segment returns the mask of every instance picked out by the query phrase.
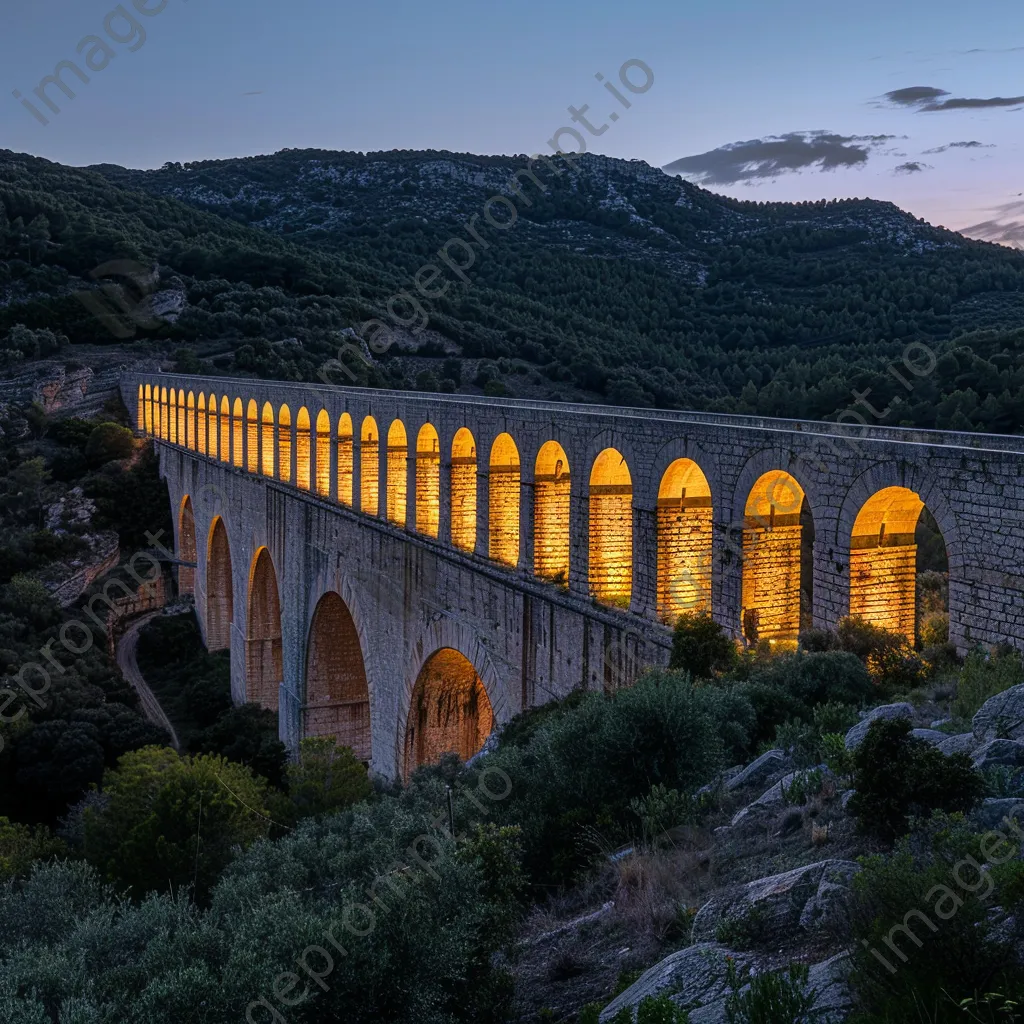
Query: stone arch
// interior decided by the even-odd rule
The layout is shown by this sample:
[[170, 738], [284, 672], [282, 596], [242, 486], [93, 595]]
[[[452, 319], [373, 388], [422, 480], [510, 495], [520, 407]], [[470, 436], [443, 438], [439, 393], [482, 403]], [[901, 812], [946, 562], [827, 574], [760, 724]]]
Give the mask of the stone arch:
[[140, 431], [144, 430], [145, 424], [145, 392], [143, 384], [139, 383], [137, 391], [136, 425], [136, 429]]
[[231, 406], [227, 395], [222, 395], [220, 400], [219, 421], [220, 425], [219, 436], [219, 457], [222, 462], [231, 463]]
[[209, 532], [206, 573], [206, 630], [207, 648], [211, 651], [230, 649], [230, 636], [233, 619], [233, 582], [231, 553], [227, 531], [222, 517], [218, 515], [213, 518]]
[[186, 442], [189, 449], [195, 451], [197, 446], [196, 441], [196, 402], [194, 392], [189, 391], [187, 396], [186, 413]]
[[160, 410], [160, 429], [159, 436], [166, 441], [169, 437], [169, 412], [168, 392], [166, 387], [161, 387]]
[[[190, 496], [186, 494], [183, 498], [179, 507], [178, 544], [177, 556], [179, 560], [195, 563], [197, 559], [197, 549], [194, 512]], [[195, 592], [195, 567], [178, 564], [177, 570], [178, 590], [179, 594], [191, 594]]]
[[275, 474], [275, 453], [276, 449], [275, 432], [275, 416], [272, 404], [268, 401], [263, 404], [260, 417], [261, 423], [261, 469], [262, 475], [273, 478]]
[[339, 417], [337, 431], [337, 459], [338, 499], [340, 503], [351, 507], [353, 503], [354, 455], [353, 422], [350, 414], [346, 412]]
[[475, 438], [469, 428], [461, 427], [456, 433], [452, 441], [450, 479], [450, 533], [453, 546], [467, 552], [473, 552], [476, 547], [477, 515], [477, 454]]
[[632, 593], [632, 552], [633, 538], [632, 477], [626, 460], [617, 448], [606, 448], [594, 459], [589, 480], [588, 502], [589, 508], [588, 538], [589, 544], [589, 583], [592, 594], [600, 603], [628, 609]]
[[428, 423], [422, 426], [417, 435], [416, 450], [416, 495], [415, 528], [417, 532], [436, 539], [439, 534], [440, 508], [440, 454], [439, 437], [435, 427]]
[[243, 468], [243, 434], [244, 430], [243, 417], [243, 406], [241, 398], [237, 397], [233, 400], [232, 411], [232, 457], [231, 462], [233, 466]]
[[541, 446], [535, 461], [534, 476], [534, 572], [538, 577], [563, 585], [568, 585], [570, 549], [570, 506], [571, 484], [569, 461], [564, 449], [557, 441], [551, 440]]
[[178, 407], [177, 390], [171, 387], [169, 394], [169, 410], [168, 433], [168, 440], [175, 445], [178, 441]]
[[367, 415], [362, 421], [360, 437], [360, 510], [365, 514], [377, 516], [379, 512], [379, 452], [380, 436], [378, 426], [373, 416]]
[[311, 485], [311, 464], [312, 456], [311, 433], [311, 423], [308, 409], [304, 406], [300, 406], [296, 416], [296, 487], [305, 490], [309, 490]]
[[145, 394], [144, 429], [147, 434], [153, 435], [154, 431], [153, 401], [152, 386], [148, 382], [145, 386]]
[[330, 417], [326, 409], [321, 409], [317, 415], [315, 423], [316, 491], [321, 496], [329, 497], [331, 490], [331, 428]]
[[434, 651], [425, 661], [418, 674], [411, 694], [403, 746], [403, 775], [407, 778], [421, 765], [436, 762], [443, 753], [453, 752], [465, 760], [477, 753], [493, 729], [495, 717], [484, 683], [471, 661], [454, 647], [443, 647]]
[[660, 480], [656, 510], [657, 552], [657, 607], [659, 618], [670, 626], [683, 613], [709, 613], [711, 609], [712, 548], [712, 525], [713, 513], [711, 488], [701, 467], [693, 459], [681, 458], [674, 461], [667, 467]]
[[186, 417], [185, 394], [183, 390], [179, 389], [177, 393], [177, 428], [176, 432], [177, 438], [177, 443], [181, 446], [186, 446]]
[[518, 565], [520, 544], [520, 490], [521, 472], [519, 451], [511, 435], [503, 432], [496, 437], [491, 447], [488, 471], [488, 532], [489, 536], [488, 557], [513, 569]]
[[211, 393], [208, 397], [207, 404], [207, 418], [208, 422], [207, 437], [207, 449], [206, 454], [211, 458], [216, 459], [218, 455], [218, 431], [217, 408], [217, 400], [215, 394]]
[[401, 527], [406, 526], [407, 498], [408, 450], [408, 441], [405, 427], [401, 419], [396, 419], [390, 424], [387, 440], [386, 514], [387, 520]]
[[292, 448], [291, 425], [291, 413], [287, 404], [283, 404], [279, 407], [277, 419], [278, 479], [285, 483], [291, 483], [291, 454]]
[[280, 685], [283, 681], [283, 662], [281, 610], [277, 574], [269, 550], [264, 546], [257, 550], [250, 567], [245, 658], [247, 700], [273, 710], [277, 710]]
[[370, 699], [360, 637], [348, 606], [336, 591], [328, 591], [318, 601], [310, 624], [306, 669], [306, 695], [303, 710], [303, 736], [333, 736], [339, 745], [350, 747], [359, 760], [369, 764], [372, 754]]
[[258, 407], [256, 401], [250, 397], [246, 406], [246, 436], [247, 452], [246, 471], [254, 474], [259, 472], [260, 465], [259, 454], [259, 436], [260, 428]]

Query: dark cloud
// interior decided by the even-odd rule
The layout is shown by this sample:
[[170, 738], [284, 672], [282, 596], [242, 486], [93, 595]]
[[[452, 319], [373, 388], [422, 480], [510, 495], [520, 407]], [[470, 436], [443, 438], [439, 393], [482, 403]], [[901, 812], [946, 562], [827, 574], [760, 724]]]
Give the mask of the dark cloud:
[[933, 168], [929, 165], [918, 161], [910, 161], [899, 165], [894, 170], [894, 174], [908, 174], [919, 173]]
[[998, 243], [1018, 248], [1024, 248], [1024, 202], [1017, 201], [1000, 206], [990, 211], [987, 219], [965, 228], [961, 229], [961, 233], [970, 237]]
[[976, 109], [1018, 107], [1024, 104], [1024, 96], [1012, 97], [968, 98], [952, 97], [948, 91], [933, 87], [915, 86], [892, 91], [885, 94], [884, 98], [890, 105], [913, 109], [919, 112], [933, 112], [963, 109]]
[[685, 157], [666, 165], [663, 169], [669, 174], [681, 174], [693, 181], [706, 185], [726, 185], [757, 179], [773, 178], [811, 168], [821, 171], [834, 170], [838, 168], [864, 166], [871, 152], [895, 137], [890, 135], [862, 136], [842, 136], [825, 131], [798, 132], [729, 144], [701, 154]]
[[984, 144], [978, 141], [960, 141], [951, 143], [924, 151], [926, 155], [943, 153], [950, 149], [996, 148], [994, 144]]

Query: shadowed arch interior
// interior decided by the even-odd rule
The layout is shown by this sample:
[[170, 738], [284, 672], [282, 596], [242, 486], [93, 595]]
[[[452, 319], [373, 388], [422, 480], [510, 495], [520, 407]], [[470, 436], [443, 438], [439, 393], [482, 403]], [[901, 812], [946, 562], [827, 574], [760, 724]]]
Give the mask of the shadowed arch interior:
[[407, 502], [408, 443], [406, 430], [401, 420], [395, 419], [388, 430], [387, 447], [386, 517], [389, 521], [401, 527], [406, 526]]
[[419, 673], [412, 695], [406, 729], [404, 747], [404, 774], [406, 778], [420, 765], [436, 762], [443, 753], [453, 752], [465, 760], [477, 753], [493, 729], [494, 719], [492, 708], [479, 675], [466, 657], [452, 648], [441, 648], [428, 659]]
[[674, 623], [680, 614], [710, 612], [711, 603], [712, 533], [712, 504], [710, 487], [703, 472], [695, 462], [689, 459], [678, 459], [669, 466], [660, 482], [657, 506], [657, 602], [659, 619], [669, 624]]
[[416, 456], [416, 504], [415, 531], [437, 539], [439, 532], [440, 508], [440, 454], [438, 433], [431, 424], [424, 424], [417, 435]]
[[357, 631], [348, 607], [336, 592], [328, 592], [317, 603], [310, 629], [307, 659], [306, 686], [306, 702], [303, 708], [303, 736], [333, 736], [339, 745], [350, 747], [358, 759], [368, 763], [371, 759], [371, 723], [369, 694], [362, 651]]
[[379, 450], [380, 436], [376, 420], [371, 416], [366, 416], [361, 424], [360, 447], [360, 470], [361, 484], [360, 509], [364, 514], [379, 515]]
[[261, 469], [262, 475], [273, 478], [275, 474], [275, 452], [276, 448], [275, 435], [275, 419], [273, 407], [269, 402], [265, 402], [261, 411]]
[[277, 576], [270, 553], [266, 547], [261, 547], [256, 554], [250, 571], [246, 645], [246, 688], [247, 700], [273, 710], [277, 710], [280, 685], [283, 681], [283, 659], [280, 603]]
[[331, 489], [331, 430], [330, 417], [325, 409], [321, 409], [317, 415], [315, 425], [316, 492], [322, 496], [329, 497]]
[[466, 552], [474, 552], [476, 545], [477, 515], [477, 457], [475, 440], [468, 428], [462, 427], [455, 434], [452, 445], [450, 479], [450, 516], [451, 540], [454, 546]]
[[520, 460], [518, 448], [509, 433], [501, 433], [496, 437], [491, 449], [489, 464], [489, 499], [488, 506], [489, 558], [511, 567], [517, 567], [519, 559], [520, 535]]
[[548, 441], [541, 448], [536, 459], [534, 481], [534, 571], [537, 576], [564, 585], [568, 585], [570, 539], [569, 535], [570, 513], [570, 491], [571, 485], [568, 459], [562, 446], [554, 441]]
[[206, 580], [206, 630], [208, 651], [230, 649], [230, 632], [233, 619], [233, 588], [231, 555], [227, 532], [221, 517], [217, 516], [212, 522], [208, 544]]
[[302, 406], [298, 410], [296, 418], [296, 484], [300, 489], [309, 490], [311, 483], [311, 464], [312, 456], [311, 433], [311, 425], [309, 413], [306, 407]]
[[260, 429], [258, 409], [257, 403], [253, 399], [249, 399], [246, 408], [246, 436], [247, 450], [246, 467], [247, 471], [256, 474], [259, 470], [259, 435]]
[[277, 419], [278, 427], [278, 479], [288, 484], [291, 480], [291, 457], [292, 447], [291, 424], [291, 414], [288, 406], [284, 404], [280, 406]]
[[[182, 500], [179, 512], [178, 547], [177, 557], [182, 561], [195, 563], [197, 559], [197, 550], [193, 506], [189, 495], [185, 495]], [[177, 569], [178, 590], [179, 594], [190, 594], [195, 592], [195, 567], [178, 564]]]
[[338, 501], [342, 504], [352, 507], [353, 501], [354, 454], [353, 425], [351, 416], [347, 411], [339, 417], [337, 432], [337, 457]]
[[599, 602], [624, 609], [629, 607], [632, 593], [632, 483], [629, 468], [620, 452], [613, 448], [606, 448], [598, 455], [591, 470], [589, 492], [589, 583], [592, 594]]

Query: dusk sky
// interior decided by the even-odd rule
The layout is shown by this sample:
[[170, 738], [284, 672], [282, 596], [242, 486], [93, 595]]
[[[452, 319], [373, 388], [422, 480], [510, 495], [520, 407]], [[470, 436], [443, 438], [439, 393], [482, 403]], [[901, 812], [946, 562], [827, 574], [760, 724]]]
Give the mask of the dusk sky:
[[[148, 168], [175, 161], [268, 153], [288, 146], [351, 150], [440, 149], [478, 153], [536, 153], [569, 118], [567, 106], [589, 104], [597, 126], [615, 109], [623, 113], [600, 137], [587, 137], [592, 151], [669, 166], [713, 190], [745, 198], [795, 200], [856, 196], [890, 200], [921, 217], [974, 235], [1024, 245], [1024, 6], [1009, 0], [864, 2], [856, 5], [740, 0], [617, 3], [479, 2], [344, 4], [322, 0], [136, 0], [151, 16], [124, 4], [147, 34], [143, 43], [110, 0], [6, 0], [0, 59], [8, 87], [0, 111], [0, 146], [75, 165], [108, 162]], [[593, 77], [599, 72], [615, 83], [620, 65], [632, 57], [650, 65], [655, 85], [624, 111]], [[88, 85], [64, 72], [77, 95], [72, 101], [50, 86], [61, 113], [46, 108], [32, 92], [62, 59], [83, 63], [92, 48]], [[44, 126], [11, 93], [18, 89], [51, 122]], [[93, 41], [77, 54], [78, 42], [91, 34], [103, 39], [113, 59]]]

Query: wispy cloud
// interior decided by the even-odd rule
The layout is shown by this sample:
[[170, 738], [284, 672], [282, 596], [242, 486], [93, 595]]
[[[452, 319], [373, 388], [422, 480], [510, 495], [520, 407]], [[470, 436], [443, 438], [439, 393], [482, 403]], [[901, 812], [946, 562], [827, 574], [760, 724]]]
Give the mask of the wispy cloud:
[[1010, 108], [1024, 106], [1024, 96], [979, 98], [954, 97], [948, 91], [928, 86], [913, 86], [887, 92], [883, 98], [890, 106], [913, 109], [919, 112], [933, 112], [966, 109]]
[[1014, 201], [985, 212], [989, 215], [985, 220], [962, 229], [961, 233], [970, 237], [999, 243], [1019, 248], [1024, 248], [1024, 201]]
[[925, 155], [939, 154], [952, 149], [996, 148], [995, 144], [985, 144], [978, 141], [958, 141], [923, 151]]
[[926, 164], [918, 161], [911, 161], [901, 164], [894, 168], [894, 174], [909, 174], [920, 173], [932, 169], [931, 165]]
[[859, 136], [844, 136], [826, 131], [797, 132], [728, 144], [710, 151], [676, 160], [662, 168], [669, 174], [680, 174], [697, 183], [709, 185], [726, 185], [758, 179], [769, 179], [810, 169], [823, 171], [862, 166], [867, 163], [871, 153], [896, 137], [891, 135]]

